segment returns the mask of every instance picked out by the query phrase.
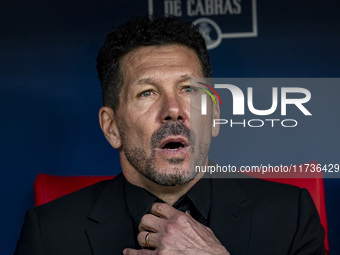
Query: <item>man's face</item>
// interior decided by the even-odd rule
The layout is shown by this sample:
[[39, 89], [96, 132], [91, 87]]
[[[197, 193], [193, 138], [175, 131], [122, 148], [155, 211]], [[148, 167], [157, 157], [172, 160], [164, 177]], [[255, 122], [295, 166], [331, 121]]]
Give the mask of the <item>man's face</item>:
[[[198, 117], [196, 121], [190, 120], [190, 99], [192, 92], [190, 86], [190, 78], [202, 78], [202, 72], [199, 60], [195, 53], [186, 47], [177, 45], [159, 47], [152, 46], [142, 47], [127, 54], [121, 61], [121, 69], [123, 73], [124, 82], [120, 96], [120, 104], [115, 113], [115, 117], [121, 141], [120, 152], [123, 171], [125, 175], [141, 174], [153, 182], [165, 186], [181, 185], [187, 183], [195, 177], [196, 173], [190, 163], [197, 165], [204, 165], [207, 161], [207, 157], [212, 133], [210, 121], [202, 122]], [[211, 121], [211, 107], [209, 112]]]

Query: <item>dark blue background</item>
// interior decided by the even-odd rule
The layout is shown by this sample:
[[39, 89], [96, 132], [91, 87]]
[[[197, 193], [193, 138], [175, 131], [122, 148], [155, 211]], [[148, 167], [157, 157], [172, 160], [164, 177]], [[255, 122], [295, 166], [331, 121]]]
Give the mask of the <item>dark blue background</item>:
[[[104, 0], [72, 1], [60, 0], [56, 1], [36, 0], [10, 1], [0, 1], [0, 87], [1, 130], [0, 143], [1, 197], [2, 207], [0, 218], [0, 254], [12, 254], [22, 225], [25, 211], [33, 205], [33, 183], [37, 173], [46, 173], [62, 175], [100, 175], [117, 174], [120, 170], [118, 153], [109, 146], [99, 128], [97, 113], [101, 103], [101, 92], [95, 69], [95, 60], [98, 49], [111, 26], [119, 24], [126, 20], [132, 15], [145, 14], [148, 10], [147, 1], [124, 1]], [[233, 39], [225, 39], [218, 48], [210, 50], [215, 77], [339, 77], [340, 51], [340, 28], [339, 3], [331, 0], [316, 1], [270, 0], [257, 2], [259, 36], [255, 38]], [[331, 254], [340, 254], [339, 219], [340, 212], [339, 197], [340, 179], [326, 179], [325, 184]], [[339, 127], [339, 116], [330, 116], [335, 123], [335, 127]]]

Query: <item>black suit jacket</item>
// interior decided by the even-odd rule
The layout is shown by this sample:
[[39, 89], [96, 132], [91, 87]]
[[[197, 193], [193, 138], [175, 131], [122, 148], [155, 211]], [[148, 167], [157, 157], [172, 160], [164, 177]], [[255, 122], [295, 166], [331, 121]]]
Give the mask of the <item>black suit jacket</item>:
[[[308, 191], [291, 186], [254, 179], [212, 179], [212, 203], [209, 220], [209, 226], [220, 241], [232, 255], [239, 255], [252, 254], [256, 255], [305, 254], [324, 254], [323, 240], [324, 232], [320, 224], [319, 217]], [[132, 220], [127, 212], [123, 190], [122, 176], [120, 175], [112, 180], [101, 182], [28, 211], [25, 220], [15, 253], [15, 255], [83, 255], [122, 254], [123, 249], [129, 247], [133, 241], [134, 236]]]

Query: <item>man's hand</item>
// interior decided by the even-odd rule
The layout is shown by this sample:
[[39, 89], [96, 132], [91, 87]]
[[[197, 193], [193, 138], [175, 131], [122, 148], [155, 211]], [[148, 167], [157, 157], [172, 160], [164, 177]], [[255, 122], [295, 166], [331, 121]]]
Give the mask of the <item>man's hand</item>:
[[142, 217], [139, 227], [140, 232], [137, 238], [140, 245], [145, 248], [140, 250], [130, 249], [131, 248], [125, 249], [123, 253], [127, 255], [135, 255], [168, 254], [175, 255], [183, 254], [188, 255], [193, 254], [195, 255], [200, 254], [229, 255], [228, 251], [225, 248], [219, 241], [214, 234], [211, 229], [201, 224], [191, 217], [189, 213], [184, 213], [165, 203], [154, 203], [150, 210], [150, 214], [147, 214]]

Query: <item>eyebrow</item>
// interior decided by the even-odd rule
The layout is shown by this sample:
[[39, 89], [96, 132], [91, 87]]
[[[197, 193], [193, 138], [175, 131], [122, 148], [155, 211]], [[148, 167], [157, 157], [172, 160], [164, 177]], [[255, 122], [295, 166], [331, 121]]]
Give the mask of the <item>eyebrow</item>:
[[141, 78], [143, 79], [139, 79], [137, 83], [138, 85], [147, 84], [155, 84], [155, 82], [153, 78]]
[[[150, 77], [145, 78], [139, 79], [137, 83], [138, 85], [149, 84], [153, 85], [157, 83], [155, 79]], [[177, 84], [178, 83], [184, 82], [191, 79], [192, 77], [186, 74], [185, 75], [181, 75], [178, 79], [175, 80]]]

